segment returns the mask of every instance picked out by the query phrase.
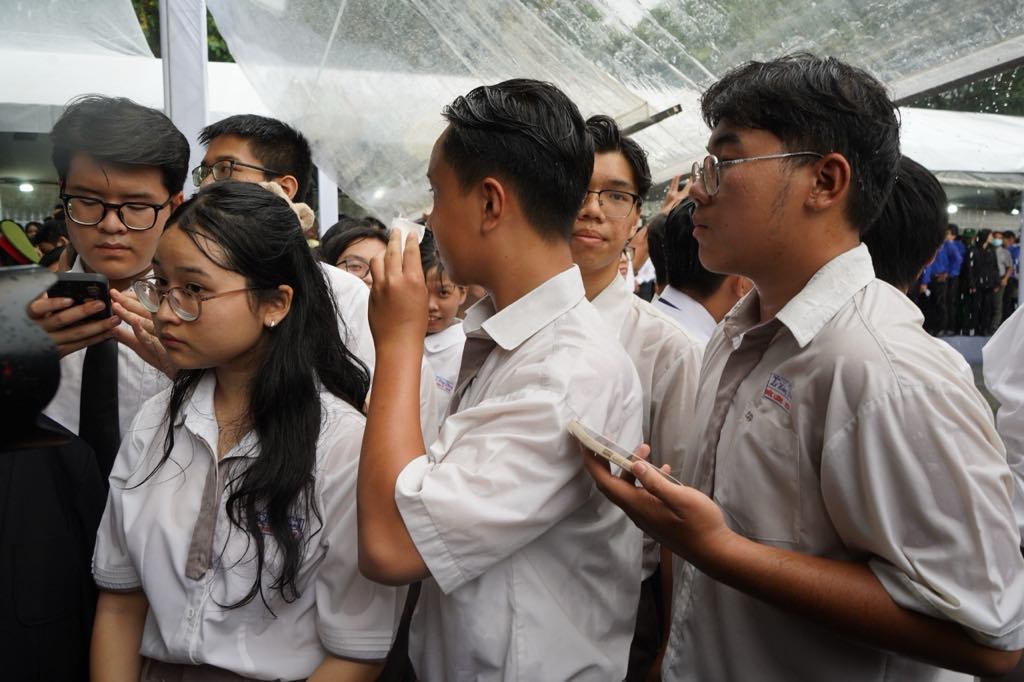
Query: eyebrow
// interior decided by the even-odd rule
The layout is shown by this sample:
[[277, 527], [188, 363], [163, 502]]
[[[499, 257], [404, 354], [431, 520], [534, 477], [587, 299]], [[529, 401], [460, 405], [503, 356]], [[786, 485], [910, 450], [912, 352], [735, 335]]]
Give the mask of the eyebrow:
[[604, 184], [609, 185], [616, 188], [621, 188], [629, 190], [633, 190], [634, 186], [632, 182], [618, 178], [612, 178], [607, 180]]
[[739, 144], [740, 140], [739, 136], [736, 132], [730, 131], [722, 131], [713, 135], [706, 148], [709, 153], [713, 151], [713, 149], [729, 144]]
[[[147, 202], [160, 203], [152, 194], [141, 192], [133, 192], [122, 195], [121, 199], [129, 202], [134, 200], [136, 201], [143, 200]], [[70, 193], [79, 192], [96, 195], [102, 195], [104, 192], [87, 185], [77, 184], [72, 184], [65, 187], [66, 191]]]
[[174, 268], [176, 272], [184, 274], [196, 274], [207, 277], [210, 277], [209, 273], [202, 269], [198, 267], [194, 266], [178, 266]]

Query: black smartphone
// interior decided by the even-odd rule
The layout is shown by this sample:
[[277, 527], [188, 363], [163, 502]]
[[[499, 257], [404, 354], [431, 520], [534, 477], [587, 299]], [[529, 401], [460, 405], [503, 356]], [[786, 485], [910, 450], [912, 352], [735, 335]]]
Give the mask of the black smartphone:
[[78, 324], [101, 320], [109, 318], [112, 313], [108, 281], [106, 277], [100, 274], [92, 273], [73, 273], [63, 272], [57, 273], [58, 281], [46, 292], [50, 298], [71, 298], [75, 307], [91, 300], [101, 300], [105, 306], [103, 310], [81, 320]]

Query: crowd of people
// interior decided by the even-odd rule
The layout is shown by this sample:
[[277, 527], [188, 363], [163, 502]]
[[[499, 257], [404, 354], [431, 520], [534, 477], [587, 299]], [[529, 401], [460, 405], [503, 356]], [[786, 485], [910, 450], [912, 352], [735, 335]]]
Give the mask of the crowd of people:
[[[426, 173], [433, 199], [422, 240], [369, 219], [341, 218], [310, 248], [312, 150], [299, 131], [275, 119], [241, 114], [210, 125], [199, 135], [205, 157], [190, 173], [197, 192], [185, 199], [190, 144], [164, 114], [123, 99], [86, 95], [69, 104], [51, 132], [62, 206], [34, 235], [55, 249], [54, 271], [103, 275], [112, 304], [40, 295], [26, 313], [60, 355], [60, 381], [41, 413], [10, 426], [0, 476], [10, 495], [0, 528], [8, 556], [1, 612], [6, 670], [18, 679], [169, 680], [938, 680], [949, 670], [980, 676], [1010, 673], [1024, 649], [1024, 556], [1021, 551], [1024, 377], [1013, 361], [1021, 318], [1015, 314], [1017, 259], [1011, 235], [971, 234], [948, 225], [944, 192], [932, 173], [900, 153], [896, 108], [877, 79], [841, 61], [800, 54], [736, 67], [701, 96], [709, 155], [671, 184], [652, 220], [642, 220], [653, 180], [644, 150], [606, 115], [583, 118], [575, 104], [552, 84], [522, 78], [476, 88], [447, 105]], [[994, 332], [1000, 351], [984, 372], [1003, 403], [998, 427], [963, 358], [932, 335]], [[612, 466], [568, 433], [576, 421], [634, 453], [628, 468]]]

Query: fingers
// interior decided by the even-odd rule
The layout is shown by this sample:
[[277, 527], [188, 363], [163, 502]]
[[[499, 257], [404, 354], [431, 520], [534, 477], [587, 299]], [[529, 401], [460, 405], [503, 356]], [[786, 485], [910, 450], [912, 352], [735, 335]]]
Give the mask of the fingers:
[[30, 303], [27, 308], [27, 312], [31, 320], [38, 321], [49, 315], [71, 307], [74, 302], [71, 298], [49, 298], [45, 294], [40, 296]]
[[80, 305], [72, 306], [64, 302], [72, 299], [38, 299], [29, 306], [29, 316], [46, 331], [52, 334], [73, 326], [77, 326], [84, 319], [90, 316], [104, 311], [106, 305], [101, 301], [95, 300], [86, 302]]
[[424, 280], [421, 264], [419, 243], [416, 234], [410, 232], [406, 237], [404, 246], [403, 263], [403, 272], [407, 275], [411, 275], [412, 279]]
[[594, 480], [599, 490], [615, 503], [620, 506], [627, 506], [630, 494], [638, 491], [634, 484], [626, 481], [611, 473], [610, 466], [607, 460], [598, 456], [581, 444], [579, 446], [585, 468]]
[[390, 234], [384, 256], [385, 272], [385, 276], [389, 279], [400, 277], [402, 273], [403, 259], [403, 246], [400, 230], [392, 230]]
[[[645, 460], [650, 456], [650, 447], [646, 444], [642, 444], [636, 448], [632, 454], [633, 459]], [[620, 473], [620, 477], [628, 482], [632, 485], [635, 485], [635, 478], [631, 471], [624, 470]]]

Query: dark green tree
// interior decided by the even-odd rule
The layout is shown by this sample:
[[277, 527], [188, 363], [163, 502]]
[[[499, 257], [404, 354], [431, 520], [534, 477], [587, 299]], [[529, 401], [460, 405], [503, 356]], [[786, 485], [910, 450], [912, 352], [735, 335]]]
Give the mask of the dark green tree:
[[[141, 27], [154, 56], [160, 57], [161, 53], [160, 46], [159, 0], [131, 0]], [[213, 16], [207, 11], [207, 26], [208, 60], [218, 62], [234, 62], [233, 58], [225, 41], [216, 26]]]

